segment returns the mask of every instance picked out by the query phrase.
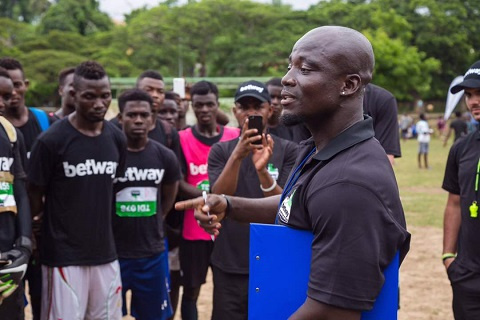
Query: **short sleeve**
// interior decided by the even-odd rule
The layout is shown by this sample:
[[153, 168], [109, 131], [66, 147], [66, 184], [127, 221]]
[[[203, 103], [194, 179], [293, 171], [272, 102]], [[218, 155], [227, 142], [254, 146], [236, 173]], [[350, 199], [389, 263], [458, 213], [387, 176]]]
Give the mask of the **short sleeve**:
[[34, 144], [30, 155], [28, 171], [28, 181], [33, 184], [42, 187], [47, 185], [52, 175], [53, 175], [54, 165], [56, 162], [54, 153], [48, 145], [42, 140], [37, 140]]
[[[376, 298], [380, 291], [384, 281], [382, 270], [389, 264], [399, 249], [408, 246], [409, 233], [394, 219], [393, 214], [371, 190], [361, 185], [344, 182], [340, 182], [319, 190], [309, 190], [309, 194], [306, 204], [310, 217], [314, 235], [312, 246], [311, 270], [307, 293], [310, 298], [328, 304], [343, 308], [355, 310], [367, 310], [371, 309]], [[396, 209], [404, 212], [399, 203]]]
[[176, 155], [169, 149], [165, 148], [161, 151], [163, 152], [165, 167], [164, 182], [167, 183], [172, 183], [177, 181], [181, 179], [182, 175], [181, 175], [179, 163]]
[[459, 175], [459, 155], [462, 143], [454, 143], [449, 152], [445, 169], [444, 179], [442, 184], [442, 188], [450, 193], [458, 195], [460, 194]]
[[223, 170], [228, 159], [228, 154], [224, 151], [222, 147], [226, 144], [221, 142], [213, 145], [209, 153], [208, 162], [208, 175], [211, 188], [216, 182]]

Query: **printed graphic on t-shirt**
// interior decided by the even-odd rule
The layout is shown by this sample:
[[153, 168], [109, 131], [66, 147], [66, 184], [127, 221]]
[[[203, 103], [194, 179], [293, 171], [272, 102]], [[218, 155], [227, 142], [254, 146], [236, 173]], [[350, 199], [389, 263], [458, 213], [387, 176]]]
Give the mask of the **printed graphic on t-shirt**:
[[[17, 213], [16, 203], [13, 191], [13, 175], [9, 172], [5, 172], [1, 171], [0, 174], [0, 212], [8, 212], [6, 211]], [[12, 160], [10, 161], [8, 167], [13, 163], [13, 158], [7, 158]], [[5, 161], [0, 167], [4, 168]]]
[[64, 172], [66, 177], [71, 178], [78, 176], [103, 175], [104, 174], [111, 175], [112, 178], [114, 178], [118, 164], [117, 162], [111, 161], [96, 161], [93, 159], [88, 159], [83, 163], [79, 163], [75, 165], [71, 164], [66, 161], [63, 162]]
[[165, 169], [157, 169], [149, 168], [145, 169], [134, 167], [128, 167], [125, 174], [125, 177], [119, 177], [114, 179], [114, 183], [121, 182], [121, 183], [129, 181], [154, 181], [155, 184], [159, 184], [162, 180], [164, 175]]
[[293, 200], [294, 195], [296, 191], [296, 189], [291, 192], [291, 194], [286, 197], [285, 198], [282, 203], [278, 212], [279, 218], [282, 222], [287, 223], [288, 223], [291, 212], [291, 211]]
[[275, 181], [278, 180], [279, 174], [279, 170], [271, 163], [270, 162], [267, 166], [267, 170], [270, 175]]
[[157, 210], [157, 193], [158, 191], [156, 187], [128, 187], [123, 189], [116, 194], [116, 214], [121, 217], [148, 217], [156, 214]]
[[198, 190], [209, 192], [210, 190], [210, 184], [208, 180], [203, 180], [196, 184], [197, 189], [200, 189]]

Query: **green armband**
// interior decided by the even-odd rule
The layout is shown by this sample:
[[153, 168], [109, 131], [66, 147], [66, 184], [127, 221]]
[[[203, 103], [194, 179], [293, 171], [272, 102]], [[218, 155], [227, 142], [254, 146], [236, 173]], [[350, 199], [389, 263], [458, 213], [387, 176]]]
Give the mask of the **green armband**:
[[444, 253], [442, 256], [442, 261], [446, 261], [444, 260], [451, 258], [455, 258], [456, 256], [456, 254], [454, 253]]

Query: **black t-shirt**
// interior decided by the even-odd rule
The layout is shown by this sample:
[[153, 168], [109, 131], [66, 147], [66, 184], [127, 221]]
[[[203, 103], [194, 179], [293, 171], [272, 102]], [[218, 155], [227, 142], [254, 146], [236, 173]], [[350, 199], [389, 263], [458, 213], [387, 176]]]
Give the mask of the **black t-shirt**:
[[450, 128], [454, 130], [454, 141], [456, 141], [461, 137], [467, 134], [468, 132], [468, 128], [467, 124], [464, 120], [460, 119], [457, 118], [450, 123]]
[[[373, 137], [372, 119], [367, 118], [344, 131], [317, 153], [313, 153], [315, 147], [313, 139], [303, 146], [292, 172], [293, 177], [297, 171], [301, 173], [297, 181], [289, 179], [285, 187], [278, 213], [278, 223], [299, 229], [311, 230], [313, 234], [311, 268], [307, 294], [311, 299], [342, 308], [357, 310], [370, 310], [385, 281], [382, 271], [391, 261], [398, 250], [402, 260], [409, 249], [410, 234], [406, 231], [405, 219], [393, 170], [380, 144]], [[301, 165], [302, 159], [309, 159]], [[296, 171], [297, 167], [304, 168]]]
[[398, 111], [397, 102], [394, 96], [388, 91], [373, 84], [367, 84], [363, 103], [364, 113], [372, 117], [375, 137], [380, 143], [387, 154], [392, 155], [396, 158], [401, 156], [401, 152], [399, 136], [398, 115]]
[[32, 150], [30, 161], [29, 180], [32, 184], [45, 187], [45, 204], [42, 228], [41, 263], [50, 266], [87, 265], [98, 265], [108, 263], [116, 259], [115, 247], [111, 223], [113, 180], [116, 175], [123, 177], [125, 170], [126, 141], [122, 132], [108, 121], [103, 121], [102, 133], [94, 137], [84, 135], [73, 127], [67, 117], [56, 122], [46, 131], [40, 135]]
[[125, 177], [114, 179], [113, 228], [118, 257], [123, 258], [141, 258], [153, 256], [165, 250], [163, 230], [163, 220], [161, 192], [162, 184], [178, 181], [181, 177], [178, 161], [173, 151], [153, 140], [149, 140], [144, 150], [137, 152], [128, 151], [126, 159], [126, 170]]
[[473, 201], [480, 203], [480, 192], [475, 192], [477, 170], [480, 159], [480, 131], [475, 131], [461, 138], [451, 147], [447, 161], [442, 188], [451, 193], [456, 195], [460, 195], [461, 219], [461, 227], [458, 234], [457, 247], [457, 257], [454, 262], [459, 264], [472, 271], [480, 273], [480, 218], [471, 218], [469, 208]]
[[[153, 130], [149, 131], [148, 135], [149, 139], [151, 139], [160, 143], [168, 148], [172, 150], [177, 157], [177, 159], [180, 159], [181, 152], [181, 148], [180, 143], [178, 132], [174, 127], [164, 121], [157, 119], [155, 127]], [[110, 119], [110, 122], [114, 124], [121, 130], [123, 130], [119, 122], [117, 117]], [[165, 126], [170, 126], [169, 133], [165, 132]]]
[[[231, 219], [227, 219], [222, 222], [222, 231], [215, 241], [215, 245], [211, 258], [211, 263], [225, 272], [240, 274], [248, 274], [249, 270], [249, 225], [237, 222]], [[274, 144], [273, 153], [268, 163], [267, 169], [274, 179], [276, 179], [279, 186], [283, 187], [296, 159], [298, 144], [273, 136]], [[263, 198], [264, 194], [260, 188], [260, 182], [250, 154], [242, 161], [239, 172], [237, 188], [234, 195], [249, 198]], [[220, 142], [214, 145], [210, 152], [208, 162], [208, 171], [210, 183], [213, 186], [222, 172], [227, 162], [239, 140], [239, 138], [225, 142]]]
[[[23, 137], [17, 128], [17, 142], [12, 145], [2, 125], [0, 123], [0, 183], [2, 186], [0, 193], [0, 251], [6, 251], [12, 249], [16, 239], [20, 236], [24, 236], [30, 238], [31, 234], [25, 232], [25, 229], [31, 231], [31, 228], [26, 228], [25, 223], [30, 223], [30, 218], [29, 211], [19, 212], [17, 207], [17, 212], [13, 212], [11, 203], [14, 190], [13, 187], [14, 180], [27, 178], [22, 165], [21, 149], [24, 147]], [[23, 216], [25, 212], [29, 216]]]

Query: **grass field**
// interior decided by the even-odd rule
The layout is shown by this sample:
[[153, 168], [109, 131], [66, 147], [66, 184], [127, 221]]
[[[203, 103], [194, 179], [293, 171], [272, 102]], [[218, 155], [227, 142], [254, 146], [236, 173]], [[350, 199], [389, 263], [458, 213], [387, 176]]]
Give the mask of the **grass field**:
[[437, 137], [433, 137], [430, 143], [429, 160], [430, 169], [419, 169], [417, 162], [418, 142], [412, 139], [405, 142], [401, 140], [402, 158], [396, 159], [394, 168], [398, 183], [402, 202], [406, 215], [408, 225], [441, 227], [443, 222], [443, 212], [448, 194], [441, 187], [450, 144], [443, 148], [443, 142]]

